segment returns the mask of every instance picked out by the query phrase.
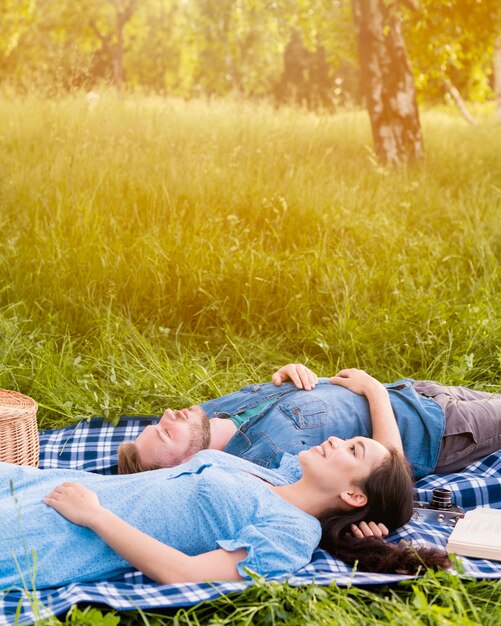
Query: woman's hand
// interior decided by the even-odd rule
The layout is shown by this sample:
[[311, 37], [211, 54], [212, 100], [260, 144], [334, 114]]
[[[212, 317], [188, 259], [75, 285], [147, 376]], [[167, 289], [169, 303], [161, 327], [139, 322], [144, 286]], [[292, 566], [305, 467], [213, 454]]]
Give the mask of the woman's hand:
[[368, 522], [363, 521], [358, 524], [352, 524], [351, 527], [352, 534], [356, 537], [360, 538], [371, 537], [383, 538], [388, 536], [389, 532], [388, 528], [382, 523]]
[[65, 482], [44, 498], [44, 502], [56, 510], [64, 517], [71, 522], [81, 526], [88, 527], [97, 514], [103, 509], [100, 504], [97, 495], [90, 490], [77, 483]]
[[194, 556], [190, 556], [146, 534], [118, 517], [109, 510], [101, 506], [95, 493], [76, 483], [67, 482], [59, 486], [43, 500], [71, 522], [91, 529], [112, 549], [145, 575], [161, 584], [196, 582], [203, 582], [209, 580], [242, 580], [237, 564], [247, 556], [247, 550], [243, 547], [230, 552], [222, 549], [218, 549]]
[[330, 378], [331, 383], [343, 386], [351, 391], [360, 395], [367, 395], [368, 392], [382, 386], [381, 383], [364, 371], [358, 369], [352, 368], [342, 370], [337, 374]]
[[330, 379], [331, 383], [342, 386], [355, 393], [365, 396], [368, 401], [372, 427], [372, 438], [388, 448], [393, 448], [402, 455], [404, 453], [400, 434], [387, 389], [378, 381], [364, 371], [353, 368], [342, 370]]
[[277, 386], [281, 386], [282, 382], [290, 380], [299, 389], [310, 390], [315, 388], [315, 386], [318, 381], [318, 376], [306, 366], [301, 364], [289, 364], [282, 367], [272, 375], [272, 382]]

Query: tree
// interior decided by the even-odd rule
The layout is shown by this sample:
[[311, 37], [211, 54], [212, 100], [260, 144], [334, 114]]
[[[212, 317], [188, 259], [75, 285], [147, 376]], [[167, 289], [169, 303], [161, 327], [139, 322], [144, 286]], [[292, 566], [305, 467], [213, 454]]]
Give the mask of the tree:
[[[127, 33], [127, 49], [125, 69], [128, 84], [135, 85], [141, 85], [162, 93], [168, 92], [172, 94], [179, 93], [181, 79], [180, 60], [181, 51], [187, 47], [184, 35], [189, 25], [182, 20], [183, 16], [178, 3], [174, 0], [143, 0], [139, 5], [133, 21], [129, 26]], [[186, 94], [181, 91], [181, 96]]]
[[111, 61], [113, 82], [117, 88], [121, 88], [124, 78], [124, 63], [123, 61], [125, 49], [124, 44], [124, 30], [125, 26], [134, 13], [137, 4], [137, 0], [107, 0], [108, 5], [110, 5], [112, 15], [107, 17], [107, 23], [105, 27], [95, 18], [92, 15], [89, 20], [89, 24], [101, 43], [103, 52], [108, 56]]
[[493, 66], [494, 80], [494, 86], [496, 97], [496, 116], [498, 121], [501, 122], [501, 34], [496, 39], [494, 50]]
[[[501, 32], [501, 0], [419, 0], [418, 11], [398, 10], [396, 0], [143, 0], [0, 0], [0, 78], [22, 88], [42, 87], [50, 93], [76, 88], [90, 89], [103, 78], [120, 87], [124, 82], [186, 97], [199, 94], [225, 94], [233, 92], [245, 97], [273, 95], [282, 101], [293, 95], [302, 103], [312, 107], [362, 102], [359, 86], [370, 87], [369, 105], [376, 86], [385, 84], [382, 96], [389, 121], [399, 120], [391, 103], [415, 105], [411, 94], [413, 83], [405, 50], [407, 46], [414, 70], [417, 94], [428, 101], [441, 100], [449, 93], [462, 105], [462, 99], [481, 102], [493, 97], [493, 75], [494, 42]], [[356, 33], [361, 54], [372, 60], [360, 64], [365, 77], [360, 81]], [[417, 140], [404, 150], [405, 158], [413, 158]], [[364, 31], [354, 28], [352, 6], [359, 13], [357, 23]], [[404, 88], [394, 95], [398, 75]], [[366, 75], [380, 73], [373, 85]], [[400, 118], [401, 132], [407, 136], [409, 132]], [[370, 31], [376, 15], [380, 25]], [[418, 133], [418, 120], [415, 116], [413, 133]], [[373, 105], [370, 116], [378, 126]], [[401, 158], [398, 149], [392, 148], [391, 154]], [[401, 0], [399, 7], [410, 4], [411, 0]], [[379, 153], [381, 142], [380, 136], [375, 144]]]
[[286, 42], [283, 48], [282, 60], [283, 70], [273, 89], [275, 97], [278, 102], [294, 101], [312, 108], [320, 106], [331, 109], [337, 104], [357, 101], [358, 74], [353, 23], [351, 9], [346, 0], [278, 0], [273, 3], [277, 22], [281, 25], [282, 41]]
[[31, 28], [35, 18], [35, 6], [33, 0], [0, 0], [0, 71], [2, 75], [7, 74], [9, 70], [12, 71], [12, 65], [15, 65], [15, 58], [18, 46], [22, 40], [24, 34]]
[[419, 0], [419, 7], [417, 11], [403, 15], [403, 24], [405, 37], [415, 70], [418, 91], [432, 101], [443, 98], [445, 93], [450, 96], [468, 122], [473, 122], [463, 99], [483, 101], [492, 96], [491, 80], [495, 41], [501, 30], [501, 3], [497, 0]]
[[396, 0], [352, 0], [353, 14], [357, 32], [357, 44], [361, 69], [361, 80], [371, 123], [376, 155], [384, 162], [399, 163], [416, 159], [422, 156], [424, 151], [416, 97], [415, 84], [405, 44]]
[[83, 82], [90, 64], [90, 55], [83, 52], [79, 47], [82, 24], [72, 18], [74, 11], [69, 11], [68, 0], [61, 0], [57, 3], [50, 0], [0, 0], [0, 56], [5, 74], [10, 82], [22, 88], [42, 87], [50, 93], [59, 88], [67, 89]]

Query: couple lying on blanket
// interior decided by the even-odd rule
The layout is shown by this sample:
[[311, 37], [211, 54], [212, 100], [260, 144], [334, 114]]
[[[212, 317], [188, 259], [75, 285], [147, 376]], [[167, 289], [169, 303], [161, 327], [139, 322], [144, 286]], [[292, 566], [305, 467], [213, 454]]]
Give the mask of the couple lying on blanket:
[[414, 573], [420, 568], [448, 566], [447, 554], [439, 550], [386, 543], [380, 537], [409, 521], [412, 513], [413, 479], [431, 472], [451, 472], [501, 448], [501, 395], [407, 379], [386, 386], [359, 369], [343, 370], [330, 379], [320, 379], [304, 365], [286, 365], [273, 375], [271, 384], [245, 386], [241, 391], [182, 410], [167, 410], [156, 425], [146, 427], [134, 443], [124, 444], [119, 451], [121, 476], [100, 475], [76, 470], [43, 470], [0, 463], [0, 587], [51, 588], [74, 582], [107, 580], [135, 567], [159, 584], [250, 578], [249, 570], [270, 577], [294, 572], [308, 563], [317, 545], [364, 571]]

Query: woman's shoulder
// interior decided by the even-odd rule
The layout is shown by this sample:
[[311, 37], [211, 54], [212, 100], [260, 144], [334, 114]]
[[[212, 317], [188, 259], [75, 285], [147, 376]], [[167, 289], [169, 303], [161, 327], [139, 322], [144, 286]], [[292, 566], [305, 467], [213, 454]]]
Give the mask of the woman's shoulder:
[[234, 473], [245, 472], [259, 476], [267, 469], [239, 457], [220, 450], [211, 450], [207, 449], [199, 452], [193, 456], [189, 463], [196, 467], [210, 467], [214, 470], [220, 470], [229, 474]]
[[[263, 523], [280, 529], [286, 526], [296, 526], [299, 521], [304, 528], [308, 527], [314, 534], [318, 532], [320, 526], [318, 520], [287, 501], [270, 488], [273, 483], [276, 471], [260, 467], [255, 464], [222, 452], [214, 451], [207, 451], [203, 454], [204, 464], [204, 470], [201, 474], [198, 484], [200, 494], [204, 493], [222, 509], [232, 509], [236, 511], [252, 510], [252, 516], [256, 523]], [[277, 484], [282, 484], [282, 480], [277, 480]], [[216, 461], [209, 464], [209, 460]]]

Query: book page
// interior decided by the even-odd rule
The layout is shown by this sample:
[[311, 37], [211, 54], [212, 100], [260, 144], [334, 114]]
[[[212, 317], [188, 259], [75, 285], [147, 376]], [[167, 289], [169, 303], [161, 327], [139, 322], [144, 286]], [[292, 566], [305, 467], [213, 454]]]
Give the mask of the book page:
[[501, 510], [487, 509], [475, 509], [477, 510], [466, 513], [465, 518], [459, 520], [450, 536], [448, 544], [474, 544], [487, 547], [490, 549], [501, 549]]

